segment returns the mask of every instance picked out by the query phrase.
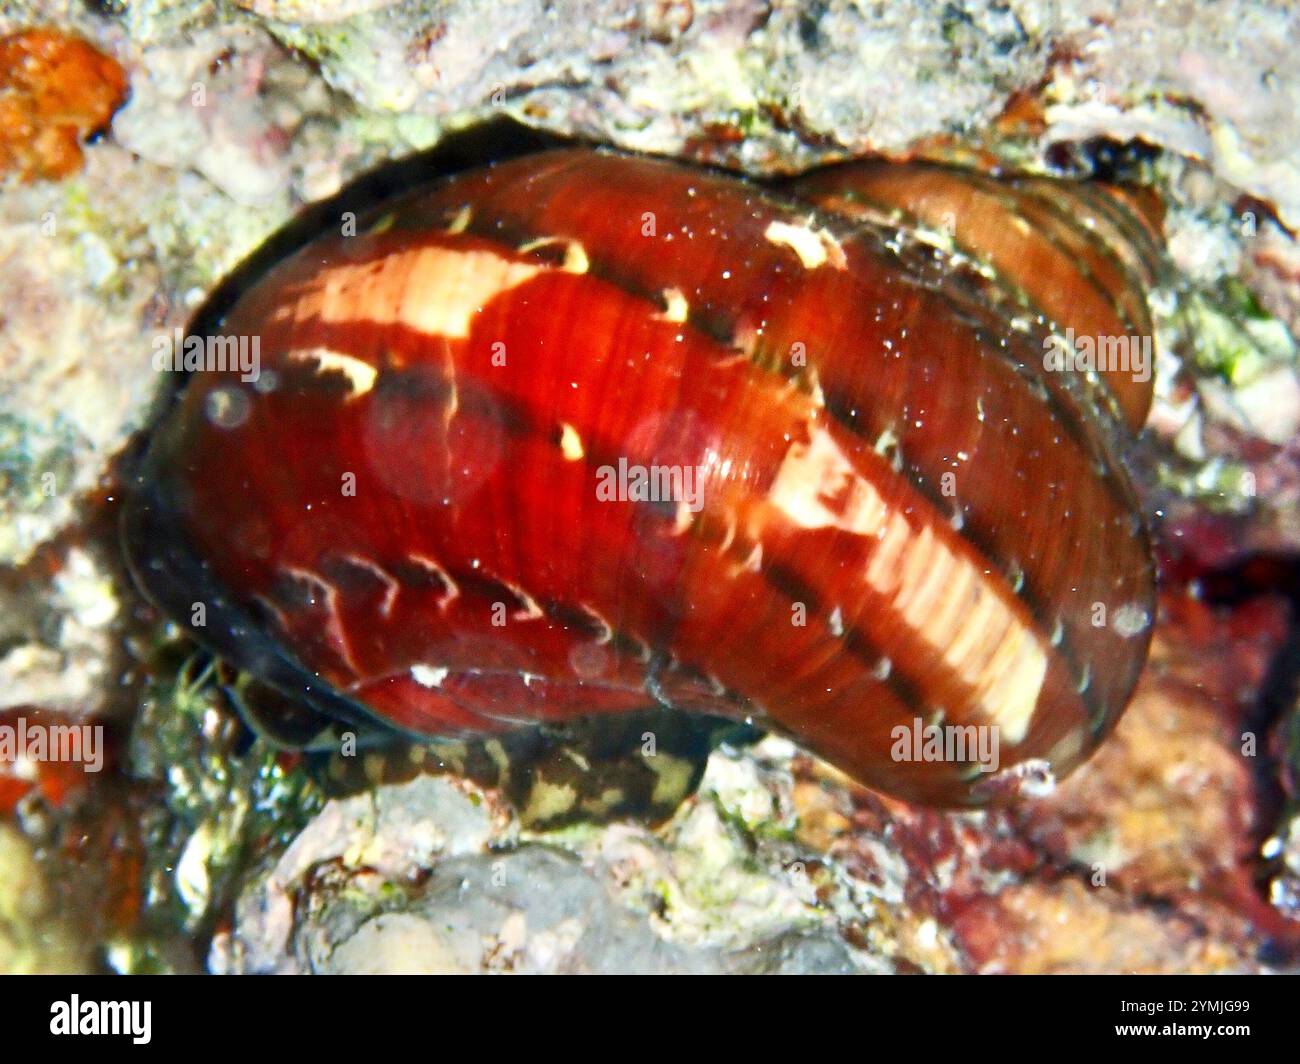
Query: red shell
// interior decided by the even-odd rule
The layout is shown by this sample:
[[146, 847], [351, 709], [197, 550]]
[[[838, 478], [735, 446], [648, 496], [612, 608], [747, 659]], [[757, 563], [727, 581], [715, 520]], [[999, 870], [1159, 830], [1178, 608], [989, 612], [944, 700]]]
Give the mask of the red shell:
[[[1119, 454], [1125, 428], [1097, 377], [1044, 370], [1044, 326], [1024, 309], [1039, 298], [1063, 314], [1074, 284], [1100, 293], [1080, 330], [1107, 319], [1140, 322], [1125, 277], [1062, 271], [1069, 227], [1023, 239], [1058, 271], [1036, 290], [1018, 290], [845, 200], [859, 178], [874, 194], [891, 185], [876, 169], [827, 171], [781, 192], [666, 162], [577, 149], [538, 154], [420, 186], [381, 205], [353, 235], [326, 233], [270, 270], [228, 309], [220, 333], [260, 342], [261, 377], [243, 382], [238, 371], [194, 373], [157, 430], [127, 517], [127, 548], [143, 586], [187, 625], [196, 600], [213, 610], [195, 635], [278, 686], [340, 711], [362, 707], [397, 727], [422, 734], [476, 733], [658, 703], [761, 721], [869, 784], [907, 798], [965, 805], [988, 795], [973, 760], [896, 760], [899, 730], [930, 723], [987, 726], [998, 734], [1001, 769], [1038, 758], [1065, 772], [1097, 745], [1124, 707], [1144, 661], [1154, 601], [1150, 549]], [[636, 468], [669, 471], [660, 499], [630, 498]], [[996, 213], [958, 229], [958, 242], [1002, 226]], [[1148, 400], [1124, 384], [1118, 401], [1135, 422]]]

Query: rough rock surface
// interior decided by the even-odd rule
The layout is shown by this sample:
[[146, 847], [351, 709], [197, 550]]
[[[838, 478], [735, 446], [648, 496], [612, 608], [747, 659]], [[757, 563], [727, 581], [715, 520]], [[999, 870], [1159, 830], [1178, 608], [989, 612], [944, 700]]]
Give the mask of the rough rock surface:
[[[479, 796], [448, 780], [424, 778], [331, 804], [297, 837], [273, 869], [240, 899], [233, 934], [217, 938], [212, 955], [213, 970], [252, 972], [695, 972], [737, 970], [848, 972], [856, 969], [848, 947], [797, 895], [796, 886], [746, 872], [740, 855], [714, 823], [682, 829], [709, 854], [694, 854], [637, 828], [610, 829], [607, 838], [521, 841], [507, 811], [491, 809]], [[669, 926], [673, 920], [712, 920], [711, 933], [691, 933], [682, 944]], [[719, 915], [741, 905], [763, 913], [720, 925]], [[716, 912], [704, 913], [693, 891], [730, 893], [705, 903]], [[707, 881], [692, 861], [709, 860]]]

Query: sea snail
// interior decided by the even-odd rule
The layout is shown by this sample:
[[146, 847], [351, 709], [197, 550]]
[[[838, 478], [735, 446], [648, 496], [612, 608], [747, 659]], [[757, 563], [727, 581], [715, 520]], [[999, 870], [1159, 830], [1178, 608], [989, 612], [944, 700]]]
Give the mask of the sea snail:
[[[785, 734], [867, 785], [911, 801], [972, 806], [994, 794], [989, 770], [1068, 772], [1096, 747], [1123, 711], [1145, 659], [1154, 609], [1152, 552], [1121, 452], [1150, 404], [1150, 373], [1052, 364], [1053, 335], [1151, 341], [1144, 291], [1159, 264], [1152, 210], [1133, 190], [1028, 177], [1001, 179], [927, 163], [851, 162], [777, 185], [613, 151], [568, 147], [440, 176], [390, 196], [342, 232], [338, 224], [266, 270], [207, 326], [202, 358], [251, 342], [260, 364], [190, 372], [154, 428], [124, 507], [124, 539], [130, 566], [147, 595], [219, 654], [321, 712], [425, 736], [474, 735], [657, 704], [751, 721]], [[973, 726], [996, 734], [999, 764], [899, 753], [900, 735]]]

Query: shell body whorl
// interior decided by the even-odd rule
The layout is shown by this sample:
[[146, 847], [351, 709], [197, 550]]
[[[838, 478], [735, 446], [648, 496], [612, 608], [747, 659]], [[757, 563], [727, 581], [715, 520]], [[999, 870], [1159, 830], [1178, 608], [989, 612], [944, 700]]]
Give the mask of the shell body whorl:
[[[1049, 192], [1028, 182], [1009, 200], [981, 177], [964, 193], [953, 175], [840, 167], [776, 189], [680, 165], [597, 150], [548, 151], [431, 182], [384, 201], [348, 235], [328, 231], [265, 273], [223, 314], [220, 335], [258, 339], [258, 379], [234, 371], [193, 373], [156, 428], [125, 515], [127, 553], [144, 589], [186, 624], [195, 600], [210, 607], [197, 637], [274, 685], [338, 715], [371, 716], [416, 735], [473, 734], [659, 704], [765, 722], [869, 785], [906, 798], [960, 806], [987, 795], [972, 761], [896, 757], [898, 727], [938, 723], [996, 729], [1002, 770], [1039, 758], [1061, 774], [1086, 757], [1117, 720], [1142, 669], [1154, 606], [1151, 552], [1121, 455], [1150, 398], [1129, 381], [1044, 369], [1045, 330], [1078, 321], [1078, 332], [1148, 329], [1134, 259], [1110, 257], [1041, 202]], [[993, 240], [994, 270], [915, 237], [896, 212], [924, 220], [934, 203], [958, 213], [956, 243]], [[1016, 252], [1002, 221], [1033, 206], [1042, 223]], [[1032, 262], [1038, 284], [1007, 285], [1018, 254]]]

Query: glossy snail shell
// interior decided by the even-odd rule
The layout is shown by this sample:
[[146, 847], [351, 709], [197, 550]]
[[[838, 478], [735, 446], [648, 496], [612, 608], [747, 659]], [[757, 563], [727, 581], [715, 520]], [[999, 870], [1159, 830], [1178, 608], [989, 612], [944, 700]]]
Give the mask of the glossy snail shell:
[[[1097, 334], [1151, 332], [1141, 288], [1154, 257], [1150, 224], [1125, 194], [1032, 178], [1009, 183], [928, 164], [852, 163], [776, 187], [648, 158], [570, 147], [429, 181], [380, 203], [349, 236], [329, 231], [272, 267], [233, 302], [214, 331], [260, 342], [260, 376], [245, 382], [238, 371], [192, 373], [155, 429], [124, 515], [126, 551], [143, 589], [202, 641], [275, 687], [348, 720], [369, 716], [416, 735], [474, 734], [658, 704], [756, 721], [784, 733], [873, 788], [928, 803], [977, 804], [994, 792], [974, 759], [898, 758], [899, 728], [976, 725], [997, 732], [1002, 771], [1044, 762], [1060, 775], [1081, 761], [1115, 724], [1144, 663], [1154, 602], [1150, 546], [1121, 457], [1125, 438], [1146, 413], [1150, 384], [1043, 368], [1049, 328]], [[194, 603], [207, 604], [206, 625], [192, 625]]]

